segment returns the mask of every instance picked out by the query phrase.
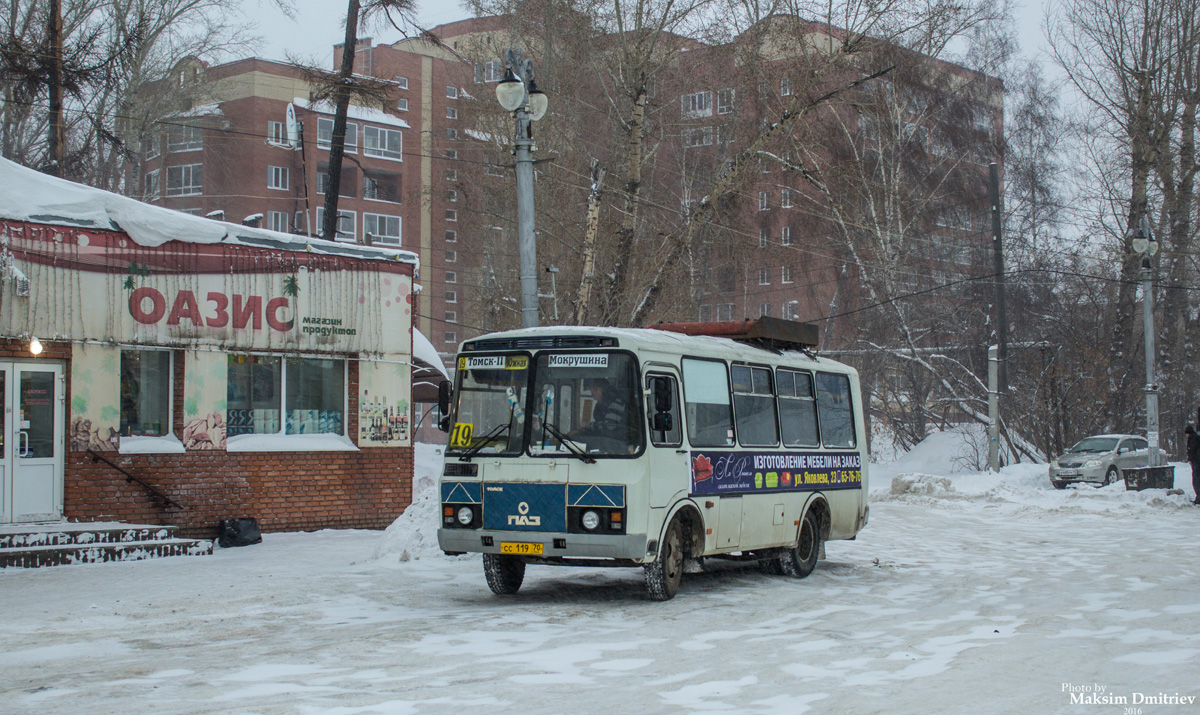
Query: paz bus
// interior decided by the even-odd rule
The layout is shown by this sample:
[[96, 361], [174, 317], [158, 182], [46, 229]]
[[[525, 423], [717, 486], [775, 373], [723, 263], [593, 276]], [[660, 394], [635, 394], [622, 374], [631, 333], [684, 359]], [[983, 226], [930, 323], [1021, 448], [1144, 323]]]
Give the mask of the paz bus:
[[812, 325], [766, 317], [746, 322], [661, 324], [654, 329], [543, 327], [488, 334], [462, 343], [452, 393], [443, 391], [442, 428], [450, 432], [440, 484], [439, 547], [448, 554], [482, 553], [486, 583], [495, 594], [516, 594], [529, 564], [642, 567], [648, 597], [664, 601], [676, 595], [683, 573], [705, 558], [756, 560], [767, 573], [803, 578], [813, 571], [827, 539], [852, 539], [867, 522], [867, 451], [860, 385], [855, 369], [815, 354], [817, 329]]

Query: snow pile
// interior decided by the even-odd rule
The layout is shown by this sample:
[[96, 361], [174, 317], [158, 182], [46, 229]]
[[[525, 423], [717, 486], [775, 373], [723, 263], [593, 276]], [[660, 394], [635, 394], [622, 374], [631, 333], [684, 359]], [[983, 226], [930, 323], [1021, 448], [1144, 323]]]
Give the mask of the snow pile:
[[934, 475], [909, 473], [896, 476], [891, 482], [890, 495], [895, 496], [927, 496], [947, 498], [959, 497], [949, 478]]
[[443, 445], [414, 443], [414, 469], [412, 503], [384, 532], [376, 551], [375, 558], [406, 562], [412, 560], [444, 557], [437, 541], [440, 499], [438, 492], [438, 479], [442, 466]]

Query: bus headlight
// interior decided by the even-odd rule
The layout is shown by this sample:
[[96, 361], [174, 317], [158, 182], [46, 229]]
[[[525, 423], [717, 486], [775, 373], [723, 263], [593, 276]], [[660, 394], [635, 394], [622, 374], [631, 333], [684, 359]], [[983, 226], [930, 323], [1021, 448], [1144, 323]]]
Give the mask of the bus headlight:
[[600, 515], [595, 511], [589, 510], [584, 512], [581, 518], [581, 523], [583, 527], [589, 531], [593, 531], [600, 525]]
[[459, 523], [464, 526], [469, 526], [472, 522], [474, 518], [473, 510], [468, 506], [462, 506], [457, 513], [457, 518]]

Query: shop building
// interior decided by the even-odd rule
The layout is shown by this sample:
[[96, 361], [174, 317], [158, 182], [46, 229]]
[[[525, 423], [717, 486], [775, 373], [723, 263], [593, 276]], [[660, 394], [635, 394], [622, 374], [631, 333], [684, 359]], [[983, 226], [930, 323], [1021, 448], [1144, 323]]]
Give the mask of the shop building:
[[417, 255], [399, 249], [334, 242], [207, 220], [46, 176], [0, 159], [0, 420], [0, 524], [62, 519], [175, 525], [186, 535], [211, 536], [220, 518], [254, 516], [265, 531], [386, 526], [412, 501], [413, 302]]

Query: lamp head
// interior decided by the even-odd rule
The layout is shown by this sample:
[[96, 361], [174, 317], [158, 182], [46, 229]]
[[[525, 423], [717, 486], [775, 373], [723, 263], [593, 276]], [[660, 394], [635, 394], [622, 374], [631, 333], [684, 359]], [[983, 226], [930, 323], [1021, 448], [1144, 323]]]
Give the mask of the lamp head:
[[36, 356], [41, 354], [43, 351], [43, 345], [36, 336], [33, 336], [30, 341], [29, 348], [31, 354]]
[[548, 107], [548, 99], [546, 94], [537, 87], [536, 82], [531, 81], [529, 84], [529, 97], [528, 101], [531, 120], [538, 121], [545, 113]]
[[510, 67], [507, 67], [502, 81], [496, 85], [496, 96], [501, 106], [508, 111], [515, 111], [525, 102], [525, 87], [523, 82], [517, 78]]

